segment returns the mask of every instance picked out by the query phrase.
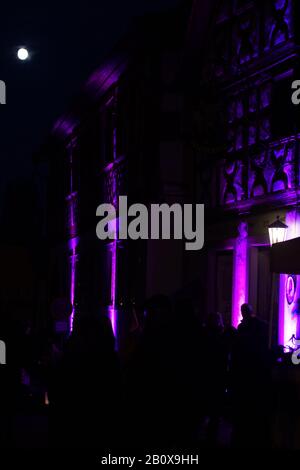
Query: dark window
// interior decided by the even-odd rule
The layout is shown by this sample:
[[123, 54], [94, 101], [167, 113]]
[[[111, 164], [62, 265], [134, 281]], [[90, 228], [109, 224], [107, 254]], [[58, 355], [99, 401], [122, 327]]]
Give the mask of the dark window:
[[101, 120], [100, 124], [101, 128], [101, 137], [102, 161], [107, 164], [113, 161], [114, 155], [114, 115], [112, 106], [108, 106], [101, 112]]
[[272, 103], [271, 128], [272, 134], [272, 138], [275, 140], [289, 135], [293, 133], [293, 105], [291, 101], [291, 92], [290, 79], [285, 79], [276, 82], [273, 84]]

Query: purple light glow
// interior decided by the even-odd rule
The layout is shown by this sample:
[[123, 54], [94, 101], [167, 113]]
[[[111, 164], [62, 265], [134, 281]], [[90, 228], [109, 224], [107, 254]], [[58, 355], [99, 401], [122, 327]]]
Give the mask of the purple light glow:
[[[116, 339], [117, 337], [117, 321], [116, 298], [116, 288], [117, 266], [117, 239], [114, 239], [110, 245], [111, 255], [111, 302], [109, 308], [109, 316], [112, 326], [113, 332]], [[115, 228], [117, 224], [117, 221], [115, 221]]]
[[233, 283], [232, 317], [232, 325], [236, 328], [239, 324], [241, 320], [241, 312], [240, 308], [243, 303], [247, 302], [248, 298], [248, 240], [247, 225], [242, 221], [239, 226], [239, 236], [237, 237], [234, 249], [234, 260]]
[[85, 91], [87, 95], [98, 96], [105, 93], [108, 90], [118, 81], [120, 76], [125, 69], [126, 65], [126, 57], [121, 55], [113, 57], [109, 60], [93, 73], [89, 78], [87, 82], [85, 87]]
[[69, 138], [73, 133], [78, 123], [74, 116], [70, 117], [71, 116], [63, 116], [56, 121], [53, 128], [53, 132], [63, 138]]
[[73, 330], [73, 326], [75, 311], [74, 303], [75, 287], [75, 253], [74, 251], [72, 255], [71, 266], [71, 288], [70, 299], [72, 307], [72, 311], [70, 319], [70, 332], [74, 331]]
[[[72, 306], [72, 310], [70, 318], [70, 332], [74, 331], [73, 330], [73, 326], [75, 313], [75, 296], [76, 274], [76, 247], [78, 243], [78, 238], [71, 238], [69, 241], [69, 248], [71, 251], [71, 273], [70, 296], [70, 301]], [[70, 220], [69, 233], [70, 237], [74, 237], [74, 229], [76, 233], [76, 229], [75, 211], [74, 207], [75, 201], [73, 190], [74, 190], [73, 181], [73, 148], [75, 143], [76, 142], [72, 141], [70, 147], [69, 155], [70, 169], [70, 188], [71, 194], [66, 198], [70, 200]]]
[[[286, 346], [293, 346], [290, 340], [293, 335], [296, 335], [297, 329], [297, 317], [292, 313], [296, 302], [300, 294], [298, 285], [299, 286], [300, 277], [296, 275], [297, 281], [296, 286], [296, 290], [293, 297], [293, 300], [290, 304], [287, 299], [286, 292], [288, 276], [287, 274], [280, 274], [279, 293], [279, 309], [278, 332], [278, 344]], [[297, 210], [292, 210], [286, 214], [286, 223], [288, 226], [286, 239], [289, 240], [300, 236], [300, 218]]]
[[76, 272], [76, 247], [78, 242], [78, 238], [74, 238], [69, 241], [69, 248], [70, 248], [72, 252], [71, 257], [71, 273], [70, 294], [70, 302], [72, 306], [72, 310], [70, 320], [70, 332], [72, 332], [75, 313], [75, 294]]
[[282, 274], [280, 275], [279, 294], [279, 314], [278, 329], [279, 327], [278, 336], [278, 344], [286, 346], [291, 345], [290, 340], [293, 335], [296, 334], [296, 321], [293, 317], [292, 313], [294, 302], [290, 305], [288, 303], [286, 299], [286, 287], [288, 275]]
[[[110, 245], [111, 251], [111, 303], [109, 307], [109, 315], [112, 326], [113, 332], [116, 339], [118, 334], [117, 327], [117, 321], [116, 298], [116, 290], [117, 268], [117, 235]], [[116, 208], [117, 206], [117, 185], [116, 176], [113, 172], [113, 203]], [[117, 158], [117, 147], [116, 142], [117, 130], [118, 129], [114, 128], [113, 133], [113, 148], [114, 162]], [[117, 231], [118, 222], [116, 218], [112, 223], [112, 228], [116, 233]]]

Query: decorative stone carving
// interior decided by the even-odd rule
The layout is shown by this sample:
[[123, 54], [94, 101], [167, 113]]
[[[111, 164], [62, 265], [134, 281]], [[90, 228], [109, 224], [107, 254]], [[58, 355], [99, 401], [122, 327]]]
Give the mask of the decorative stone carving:
[[242, 163], [239, 161], [231, 161], [229, 160], [225, 162], [223, 169], [222, 188], [222, 200], [224, 204], [232, 203], [236, 202], [240, 200], [244, 197], [244, 190], [242, 184]]
[[255, 88], [253, 91], [252, 89], [249, 95], [249, 111], [250, 113], [254, 113], [257, 109], [257, 93]]
[[260, 140], [263, 141], [269, 140], [269, 139], [271, 136], [271, 128], [270, 121], [268, 117], [266, 117], [262, 119], [260, 123], [259, 132]]
[[[272, 68], [263, 74], [256, 73], [256, 58], [261, 54], [258, 66], [270, 63], [271, 57], [263, 52], [286, 42], [293, 36], [292, 14], [293, 0], [268, 0], [261, 2], [250, 0], [232, 0], [231, 8], [223, 2], [215, 23], [214, 35], [215, 39], [215, 69], [220, 85], [225, 84], [224, 92], [227, 103], [227, 152], [220, 170], [220, 204], [231, 204], [250, 198], [254, 198], [290, 189], [299, 183], [296, 179], [299, 172], [296, 168], [295, 153], [296, 146], [295, 137], [285, 138], [277, 142], [272, 140], [289, 134], [276, 131], [280, 124], [277, 120], [279, 98], [277, 81], [273, 79], [279, 72]], [[247, 75], [248, 66], [252, 73]], [[275, 120], [271, 113], [275, 113]], [[274, 108], [272, 101], [274, 95]]]
[[263, 195], [268, 193], [268, 187], [265, 175], [267, 160], [267, 152], [265, 151], [260, 154], [252, 158], [250, 165], [249, 180], [249, 195], [251, 198]]
[[236, 28], [236, 32], [234, 36], [234, 42], [236, 45], [236, 53], [234, 58], [234, 62], [236, 65], [243, 64], [247, 62], [257, 55], [257, 30], [256, 19], [254, 15], [247, 15], [239, 19], [239, 22]]
[[271, 182], [271, 191], [274, 192], [281, 190], [289, 189], [294, 186], [295, 174], [294, 163], [295, 146], [294, 142], [288, 142], [278, 146], [271, 149], [270, 154], [270, 160], [273, 166], [273, 174]]
[[235, 100], [231, 100], [228, 106], [227, 113], [228, 118], [228, 122], [231, 123], [235, 120], [236, 116], [236, 105]]
[[249, 186], [249, 197], [252, 198], [266, 194], [289, 189], [295, 186], [295, 142], [291, 141], [282, 144], [280, 143], [276, 145], [272, 148], [263, 152], [256, 156], [252, 157], [250, 163], [248, 188]]
[[116, 205], [118, 200], [118, 196], [122, 193], [122, 189], [124, 182], [124, 164], [119, 164], [115, 166], [105, 174], [105, 201], [112, 204]]
[[286, 298], [288, 305], [292, 305], [295, 300], [297, 288], [297, 276], [295, 275], [288, 275], [286, 281]]
[[268, 83], [266, 84], [265, 84], [260, 87], [260, 108], [263, 109], [268, 107], [271, 103], [271, 85], [272, 84]]
[[248, 133], [248, 145], [250, 146], [255, 144], [256, 143], [257, 133], [257, 129], [255, 124], [253, 124], [249, 126]]
[[291, 9], [290, 0], [272, 0], [272, 4], [271, 8], [269, 21], [266, 21], [265, 27], [266, 31], [267, 42], [266, 47], [271, 48], [288, 40], [291, 34]]
[[244, 142], [243, 135], [244, 134], [243, 130], [243, 126], [241, 125], [240, 124], [237, 128], [236, 133], [236, 141], [235, 146], [236, 150], [241, 150], [243, 147]]
[[247, 222], [243, 221], [241, 221], [238, 226], [238, 238], [242, 240], [246, 239], [248, 236], [248, 226]]
[[244, 113], [244, 106], [243, 102], [242, 97], [238, 97], [236, 103], [236, 118], [239, 119], [243, 117]]

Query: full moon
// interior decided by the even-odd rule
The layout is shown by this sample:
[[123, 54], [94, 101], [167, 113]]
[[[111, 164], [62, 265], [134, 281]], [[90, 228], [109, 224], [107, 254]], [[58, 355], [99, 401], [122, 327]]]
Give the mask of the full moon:
[[27, 49], [25, 48], [19, 48], [17, 54], [17, 55], [19, 59], [19, 60], [24, 61], [28, 59], [29, 57], [29, 53]]

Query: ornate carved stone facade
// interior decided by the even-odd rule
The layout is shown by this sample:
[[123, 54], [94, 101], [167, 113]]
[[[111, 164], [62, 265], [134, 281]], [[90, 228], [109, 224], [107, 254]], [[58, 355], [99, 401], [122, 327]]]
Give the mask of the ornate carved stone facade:
[[106, 168], [104, 172], [104, 200], [113, 205], [117, 208], [118, 196], [126, 193], [125, 183], [126, 169], [126, 165], [124, 159], [120, 159], [113, 163]]
[[[215, 149], [212, 159], [206, 148], [198, 146], [196, 155], [201, 189], [197, 190], [198, 200], [207, 204], [206, 244], [208, 256], [209, 283], [204, 283], [207, 290], [207, 313], [213, 309], [223, 312], [226, 319], [236, 327], [240, 320], [240, 307], [243, 302], [250, 302], [257, 313], [270, 324], [270, 343], [286, 344], [294, 331], [290, 313], [284, 302], [287, 279], [284, 274], [275, 279], [270, 270], [270, 246], [267, 227], [279, 216], [288, 226], [287, 239], [299, 236], [299, 213], [298, 204], [300, 188], [299, 164], [300, 160], [300, 124], [298, 108], [291, 101], [293, 80], [299, 80], [299, 36], [296, 25], [300, 18], [299, 2], [292, 0], [226, 0], [214, 3], [210, 11], [210, 24], [205, 31], [205, 44], [200, 51], [206, 59], [206, 65], [201, 68], [201, 86], [195, 84], [194, 93], [199, 93], [203, 102], [202, 106], [211, 108], [208, 90], [214, 89], [214, 102], [222, 118], [215, 121], [215, 141], [223, 134], [221, 147]], [[241, 244], [236, 230], [247, 225], [247, 241]], [[224, 289], [226, 275], [231, 279], [231, 289]], [[196, 0], [199, 10], [198, 21], [201, 21], [202, 3]], [[208, 184], [203, 181], [204, 172], [209, 172]], [[223, 292], [223, 297], [213, 300], [216, 292]], [[198, 105], [198, 113], [206, 114]], [[211, 138], [209, 148], [213, 148], [214, 142]]]
[[221, 97], [225, 104], [226, 134], [226, 149], [220, 157], [222, 161], [218, 175], [219, 196], [217, 204], [223, 206], [236, 205], [243, 201], [251, 199], [263, 201], [263, 196], [293, 189], [299, 185], [298, 176], [298, 134], [293, 118], [294, 111], [290, 102], [289, 90], [295, 73], [297, 56], [293, 22], [296, 14], [296, 3], [291, 0], [245, 1], [232, 0], [222, 3], [215, 15], [215, 25], [212, 32], [213, 44], [209, 57], [209, 77], [218, 83]]

